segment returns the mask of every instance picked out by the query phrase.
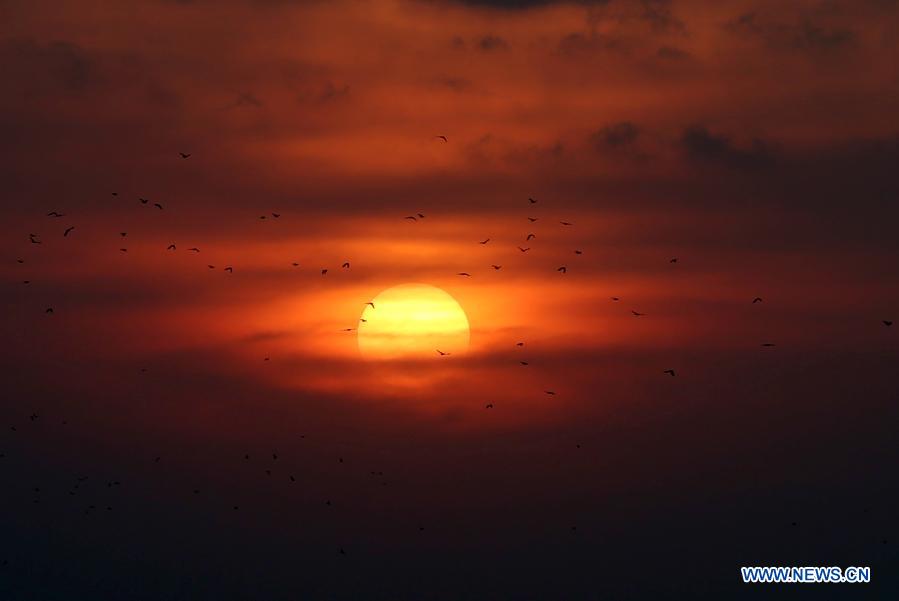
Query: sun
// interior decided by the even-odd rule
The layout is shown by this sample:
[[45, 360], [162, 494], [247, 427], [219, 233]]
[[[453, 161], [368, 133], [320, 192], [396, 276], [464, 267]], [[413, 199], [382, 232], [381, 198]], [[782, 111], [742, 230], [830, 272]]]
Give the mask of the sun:
[[358, 328], [358, 345], [363, 358], [379, 360], [405, 358], [441, 358], [464, 353], [468, 348], [470, 336], [469, 322], [460, 304], [448, 293], [437, 287], [420, 283], [412, 283], [394, 286], [379, 293], [365, 308], [361, 316]]

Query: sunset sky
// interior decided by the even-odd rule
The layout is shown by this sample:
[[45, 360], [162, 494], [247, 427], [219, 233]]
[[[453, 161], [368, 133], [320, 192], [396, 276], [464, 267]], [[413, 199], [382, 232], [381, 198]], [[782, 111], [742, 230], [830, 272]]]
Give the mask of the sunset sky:
[[[738, 581], [742, 565], [872, 566], [872, 584], [827, 591], [838, 598], [886, 599], [898, 594], [899, 408], [899, 321], [899, 5], [895, 1], [487, 0], [0, 0], [0, 310], [0, 376], [0, 599], [726, 599], [759, 598], [823, 599], [819, 589], [752, 588]], [[358, 337], [378, 310], [365, 305], [389, 288], [413, 282], [438, 287], [458, 302], [470, 327], [470, 343], [419, 357], [360, 356]]]

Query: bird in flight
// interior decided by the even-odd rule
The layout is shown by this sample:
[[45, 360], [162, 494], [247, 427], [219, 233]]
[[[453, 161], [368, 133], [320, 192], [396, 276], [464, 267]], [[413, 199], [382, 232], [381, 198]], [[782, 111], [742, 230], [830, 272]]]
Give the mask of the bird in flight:
[[576, 250], [573, 252], [577, 255], [581, 255], [583, 254], [581, 250]]
[[375, 306], [373, 302], [367, 302], [366, 305], [371, 306], [372, 310], [373, 308], [374, 310]]
[[276, 213], [272, 212], [271, 214], [273, 218], [280, 218], [281, 216], [281, 214], [280, 213]]
[[469, 273], [465, 272], [460, 272], [456, 274], [464, 277], [471, 277]]
[[434, 138], [441, 139], [444, 143], [448, 142], [448, 140], [446, 136], [444, 135], [438, 135]]
[[45, 311], [45, 313], [49, 314], [53, 314], [54, 313], [54, 309], [52, 307], [48, 307]]
[[176, 245], [174, 244], [170, 244], [167, 248], [167, 250], [176, 250]]
[[560, 221], [561, 224], [565, 226], [569, 226], [573, 225], [573, 223], [565, 221]]
[[760, 297], [756, 297], [752, 300], [752, 304], [763, 302], [763, 299]]
[[261, 220], [265, 220], [267, 217], [264, 215], [260, 215], [262, 216], [259, 216], [260, 221]]
[[490, 265], [495, 269], [493, 270], [500, 270], [502, 266], [501, 265], [497, 265], [493, 264], [494, 265]]
[[75, 226], [71, 226], [67, 228], [66, 228], [64, 232], [64, 237], [67, 237], [75, 228]]
[[527, 219], [532, 223], [537, 221], [539, 218], [528, 217]]
[[119, 248], [120, 252], [126, 252], [127, 254], [128, 250], [127, 248], [126, 248]]
[[545, 394], [550, 395], [556, 395], [555, 391], [549, 390], [544, 390]]
[[126, 237], [127, 236], [127, 232], [120, 232], [120, 236], [122, 237]]
[[521, 347], [523, 347], [525, 343], [523, 342], [518, 342], [517, 341], [516, 346]]
[[774, 347], [777, 346], [773, 343], [762, 343], [761, 346], [764, 347]]
[[328, 270], [328, 269], [324, 268], [326, 269], [321, 269], [321, 275], [323, 276], [327, 274]]
[[567, 273], [567, 268], [566, 266], [562, 266], [558, 268], [557, 271], [563, 273]]
[[182, 159], [186, 159], [190, 157], [192, 155], [189, 153], [179, 152], [179, 154]]
[[645, 316], [645, 315], [646, 314], [637, 312], [638, 311], [630, 310], [634, 317]]
[[188, 251], [190, 251], [198, 253], [200, 252], [200, 249], [196, 247], [193, 247], [188, 249]]
[[675, 257], [675, 258], [670, 259], [669, 263], [676, 263], [678, 262], [678, 258]]
[[485, 407], [485, 409], [492, 409], [494, 407], [493, 403], [488, 403]]
[[344, 262], [341, 267], [345, 269], [349, 269], [350, 267], [350, 263], [348, 262]]
[[444, 352], [438, 349], [436, 349], [436, 352], [441, 356], [447, 356], [451, 354], [448, 352]]
[[233, 267], [231, 266], [227, 266], [223, 269], [228, 272], [233, 273]]
[[355, 331], [355, 328], [346, 328], [341, 331], [345, 332], [348, 332]]
[[519, 363], [523, 366], [527, 366], [530, 364], [526, 361], [519, 361]]
[[490, 238], [488, 238], [480, 242], [480, 244], [485, 245], [490, 241]]
[[535, 234], [531, 233], [530, 232], [527, 236], [526, 241], [528, 241], [536, 237]]
[[620, 298], [618, 297], [613, 297], [615, 296], [609, 298], [612, 298], [610, 299], [616, 302], [620, 301]]
[[48, 213], [47, 214], [48, 217], [54, 217], [58, 218], [64, 216], [65, 216], [65, 214], [59, 213], [56, 211], [52, 211]]
[[159, 203], [154, 203], [154, 207], [158, 208], [159, 210], [163, 210], [163, 206]]
[[889, 327], [893, 325], [893, 321], [889, 320], [883, 320], [882, 322], [885, 326]]
[[36, 234], [29, 234], [29, 238], [31, 243], [34, 244], [41, 244], [41, 242], [38, 238]]
[[210, 264], [208, 264], [207, 267], [209, 269], [215, 269], [215, 266]]
[[519, 246], [518, 249], [522, 252], [526, 252], [531, 249], [529, 248], [531, 247], [523, 248]]
[[530, 204], [536, 204], [537, 202], [537, 200], [533, 198], [529, 197], [528, 199]]
[[668, 374], [673, 377], [675, 376], [675, 370], [671, 369], [666, 369], [668, 370], [664, 370], [663, 373]]
[[140, 197], [139, 198], [140, 203], [145, 205], [148, 204], [149, 200], [149, 199], [144, 198]]
[[416, 217], [414, 216], [407, 216], [403, 218], [406, 220], [417, 221]]

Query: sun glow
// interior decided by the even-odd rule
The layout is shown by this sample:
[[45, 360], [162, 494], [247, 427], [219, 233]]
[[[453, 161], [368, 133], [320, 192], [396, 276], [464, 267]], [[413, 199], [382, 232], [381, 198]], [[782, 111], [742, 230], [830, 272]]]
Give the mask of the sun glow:
[[358, 328], [358, 346], [364, 358], [371, 359], [421, 358], [437, 358], [464, 353], [468, 348], [470, 336], [468, 319], [460, 304], [450, 295], [441, 289], [427, 284], [414, 283], [395, 286], [381, 292], [365, 308], [361, 316]]

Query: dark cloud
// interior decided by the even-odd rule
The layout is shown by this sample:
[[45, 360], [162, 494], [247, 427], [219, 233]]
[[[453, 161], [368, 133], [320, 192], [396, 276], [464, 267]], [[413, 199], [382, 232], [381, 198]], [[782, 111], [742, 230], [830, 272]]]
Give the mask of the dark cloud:
[[477, 43], [478, 48], [483, 51], [491, 51], [508, 49], [509, 45], [503, 38], [493, 35], [488, 35], [479, 39]]
[[653, 30], [657, 32], [683, 32], [686, 28], [684, 22], [674, 16], [671, 10], [671, 0], [641, 0], [641, 11], [640, 18], [650, 24]]
[[65, 41], [57, 41], [44, 44], [40, 44], [31, 39], [15, 40], [0, 41], [0, 69], [3, 73], [5, 81], [12, 89], [75, 92], [83, 90], [100, 79], [95, 62], [84, 49], [73, 43]]
[[769, 144], [759, 139], [753, 140], [748, 148], [737, 147], [728, 136], [721, 134], [714, 134], [702, 125], [694, 125], [685, 130], [681, 138], [681, 143], [689, 158], [693, 160], [717, 163], [730, 167], [741, 169], [752, 169], [770, 165], [773, 161], [773, 155]]
[[599, 150], [619, 149], [633, 145], [639, 136], [640, 130], [634, 123], [628, 121], [624, 121], [605, 126], [590, 136], [590, 140], [594, 147]]
[[826, 51], [857, 46], [858, 36], [855, 31], [844, 27], [826, 28], [812, 22], [808, 17], [797, 23], [778, 23], [765, 20], [755, 12], [749, 12], [741, 15], [728, 22], [725, 27], [728, 31], [743, 37], [760, 39], [768, 46], [775, 49], [787, 49], [805, 51]]
[[674, 61], [680, 61], [692, 58], [691, 54], [678, 48], [671, 46], [660, 46], [656, 53], [657, 58]]

